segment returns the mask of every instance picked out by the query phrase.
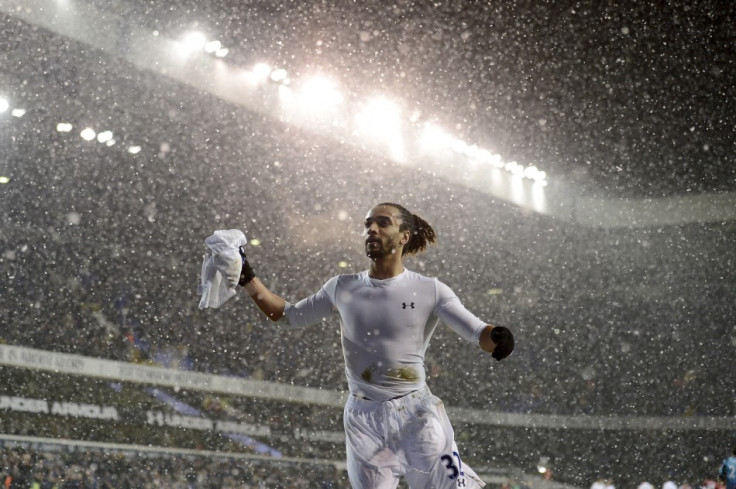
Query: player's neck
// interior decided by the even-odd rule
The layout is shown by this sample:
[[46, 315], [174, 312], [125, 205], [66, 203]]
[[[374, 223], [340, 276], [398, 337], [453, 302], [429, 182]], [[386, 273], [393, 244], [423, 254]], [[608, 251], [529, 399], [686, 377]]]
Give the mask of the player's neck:
[[403, 263], [400, 257], [391, 256], [377, 259], [371, 259], [369, 269], [369, 277], [381, 280], [392, 278], [400, 274], [404, 271]]

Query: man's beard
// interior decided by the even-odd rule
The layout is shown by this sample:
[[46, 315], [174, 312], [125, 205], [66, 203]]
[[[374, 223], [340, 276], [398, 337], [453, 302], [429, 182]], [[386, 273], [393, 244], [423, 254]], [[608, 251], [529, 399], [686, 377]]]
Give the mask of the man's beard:
[[[370, 259], [374, 260], [386, 257], [391, 255], [397, 253], [397, 246], [384, 245], [382, 241], [376, 241], [374, 242], [366, 242], [365, 246], [366, 254]], [[376, 243], [378, 246], [372, 244]]]

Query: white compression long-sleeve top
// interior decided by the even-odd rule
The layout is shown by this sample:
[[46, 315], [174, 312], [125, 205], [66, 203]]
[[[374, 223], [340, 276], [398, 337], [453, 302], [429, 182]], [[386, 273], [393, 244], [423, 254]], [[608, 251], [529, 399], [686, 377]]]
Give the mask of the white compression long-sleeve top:
[[287, 302], [283, 317], [293, 326], [305, 326], [314, 324], [329, 316], [336, 309], [341, 317], [341, 337], [349, 391], [356, 396], [382, 401], [405, 395], [424, 386], [426, 381], [424, 358], [431, 337], [440, 319], [468, 342], [478, 345], [480, 334], [486, 324], [465, 308], [450, 288], [435, 278], [430, 278], [405, 269], [399, 276], [384, 280], [370, 278], [367, 270], [357, 274], [335, 276], [325, 283], [317, 293], [294, 304]]

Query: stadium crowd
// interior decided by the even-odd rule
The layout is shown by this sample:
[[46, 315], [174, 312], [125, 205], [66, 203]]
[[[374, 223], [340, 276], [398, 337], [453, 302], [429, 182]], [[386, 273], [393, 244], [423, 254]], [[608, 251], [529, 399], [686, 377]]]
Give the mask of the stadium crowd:
[[[429, 384], [449, 405], [515, 413], [590, 415], [734, 416], [733, 390], [722, 387], [722, 359], [731, 357], [734, 345], [722, 339], [733, 329], [736, 305], [727, 289], [734, 281], [734, 224], [696, 224], [648, 229], [592, 229], [526, 213], [474, 191], [449, 185], [424, 172], [375, 161], [375, 157], [293, 131], [287, 136], [248, 117], [230, 113], [214, 126], [191, 128], [184, 122], [162, 121], [151, 141], [166, 140], [168, 129], [196, 136], [156, 147], [157, 155], [132, 157], [103, 148], [59, 141], [50, 146], [38, 145], [25, 129], [6, 135], [23, 164], [9, 170], [13, 184], [3, 187], [0, 253], [2, 327], [0, 338], [6, 344], [328, 389], [345, 390], [338, 324], [333, 318], [318, 327], [284, 332], [266, 321], [242, 294], [218, 311], [198, 311], [196, 291], [205, 239], [215, 229], [240, 228], [260, 243], [247, 250], [257, 274], [275, 291], [295, 301], [315, 291], [331, 276], [365, 268], [360, 236], [362, 214], [377, 201], [398, 200], [428, 220], [439, 234], [439, 246], [408, 262], [408, 267], [444, 280], [479, 317], [514, 328], [518, 348], [501, 368], [446, 329], [439, 327], [427, 356]], [[133, 474], [151, 485], [160, 470], [140, 470]], [[506, 439], [525, 447], [530, 434], [508, 434]], [[233, 471], [216, 465], [206, 469], [225, 478]], [[83, 476], [91, 464], [76, 464], [83, 468], [66, 476]], [[120, 459], [95, 461], [100, 469]]]
[[6, 448], [0, 449], [0, 474], [5, 489], [254, 489], [333, 489], [348, 488], [346, 472], [331, 465], [314, 463], [308, 464], [266, 461], [240, 460], [199, 456], [145, 455], [130, 453], [114, 453], [97, 450], [74, 449], [70, 450], [42, 451], [30, 448]]
[[[236, 459], [224, 456], [149, 454], [124, 451], [46, 446], [44, 450], [30, 446], [0, 446], [0, 481], [5, 489], [269, 489], [350, 489], [345, 470], [333, 464], [322, 462], [272, 461], [253, 459]], [[712, 476], [699, 481], [675, 481], [668, 478], [655, 485], [647, 481], [623, 486], [614, 478], [599, 478], [591, 483], [590, 489], [725, 489], [715, 471]], [[536, 486], [545, 487], [538, 482], [524, 477], [511, 476], [492, 486], [502, 489], [529, 489]], [[398, 489], [405, 489], [405, 484], [401, 481]]]
[[[242, 295], [219, 311], [197, 311], [197, 288], [204, 238], [217, 228], [241, 228], [261, 244], [248, 250], [257, 273], [286, 297], [296, 301], [317, 290], [332, 275], [364, 269], [366, 260], [360, 251], [360, 218], [374, 201], [408, 196], [408, 204], [437, 228], [440, 244], [408, 265], [446, 282], [479, 317], [512, 326], [519, 337], [519, 348], [499, 379], [482, 375], [492, 365], [441, 327], [428, 351], [427, 364], [433, 388], [451, 400], [470, 389], [478, 395], [461, 399], [471, 407], [556, 414], [733, 415], [730, 393], [719, 386], [719, 359], [728, 357], [732, 344], [706, 341], [726, 331], [736, 306], [725, 294], [732, 272], [726, 265], [736, 257], [723, 226], [696, 225], [650, 230], [595, 230], [552, 221], [458, 190], [445, 205], [432, 204], [447, 191], [442, 184], [419, 174], [406, 178], [399, 169], [383, 168], [386, 182], [397, 182], [355, 198], [376, 177], [354, 170], [370, 167], [371, 157], [359, 155], [343, 169], [336, 149], [321, 148], [333, 174], [327, 185], [319, 169], [301, 164], [297, 148], [286, 154], [281, 145], [279, 163], [264, 161], [251, 179], [243, 179], [236, 163], [222, 166], [217, 177], [201, 166], [181, 163], [176, 155], [165, 156], [158, 167], [139, 160], [126, 167], [108, 154], [93, 154], [73, 165], [45, 168], [41, 153], [24, 171], [24, 177], [3, 196], [5, 206], [0, 264], [5, 292], [0, 299], [6, 326], [0, 336], [6, 343], [119, 360], [152, 361], [196, 370], [333, 389], [344, 389], [337, 321], [327, 321], [323, 327], [291, 332], [289, 342], [278, 341], [280, 334]], [[306, 190], [285, 200], [281, 190], [288, 181], [303, 182]], [[203, 198], [219, 193], [218, 204], [204, 205]], [[715, 250], [708, 253], [699, 248], [705, 238]], [[624, 403], [614, 402], [634, 390]], [[36, 199], [22, 198], [34, 191]]]

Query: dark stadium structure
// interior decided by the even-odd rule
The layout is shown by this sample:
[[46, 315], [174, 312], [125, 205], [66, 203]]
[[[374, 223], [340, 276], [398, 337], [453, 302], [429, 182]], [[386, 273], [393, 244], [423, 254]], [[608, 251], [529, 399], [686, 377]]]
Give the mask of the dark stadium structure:
[[[341, 406], [346, 392], [337, 317], [309, 329], [284, 329], [267, 321], [243, 293], [217, 310], [199, 310], [197, 291], [205, 238], [217, 229], [243, 229], [256, 273], [274, 291], [294, 301], [315, 292], [329, 277], [366, 268], [360, 237], [363, 214], [376, 202], [398, 201], [424, 217], [438, 233], [438, 244], [406, 264], [449, 285], [474, 314], [514, 329], [517, 350], [500, 364], [440, 326], [425, 359], [430, 388], [446, 402], [464, 456], [491, 487], [585, 488], [604, 478], [620, 489], [668, 481], [698, 487], [715, 476], [721, 459], [736, 444], [736, 85], [736, 11], [713, 2], [669, 2], [665, 5], [510, 2], [246, 2], [107, 0], [0, 0], [0, 477], [27, 480], [95, 482], [102, 487], [261, 487], [346, 488]], [[376, 93], [392, 97], [405, 118], [382, 143], [379, 135], [352, 126], [363, 99]], [[322, 73], [338, 80], [344, 96], [312, 105], [296, 99], [309, 75]], [[209, 52], [178, 52], [183, 36], [194, 29], [219, 39]], [[414, 138], [431, 125], [449, 129], [427, 147]]]

